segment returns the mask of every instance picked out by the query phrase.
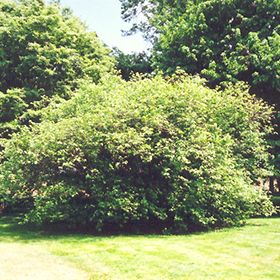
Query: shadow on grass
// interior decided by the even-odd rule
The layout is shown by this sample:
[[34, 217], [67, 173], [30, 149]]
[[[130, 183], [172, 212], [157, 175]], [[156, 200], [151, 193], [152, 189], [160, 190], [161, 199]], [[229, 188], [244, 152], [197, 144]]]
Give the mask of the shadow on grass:
[[[64, 239], [62, 240], [69, 239], [74, 239], [78, 241], [85, 239], [92, 238], [93, 236], [88, 234], [80, 234], [69, 231], [63, 230], [59, 228], [57, 229], [53, 226], [49, 227], [39, 226], [27, 224], [27, 225], [20, 224], [20, 218], [11, 216], [0, 217], [0, 244], [2, 241], [7, 242], [24, 242], [49, 241], [55, 239], [55, 240]], [[93, 237], [97, 238], [97, 236]]]
[[[27, 224], [27, 225], [20, 224], [20, 218], [12, 216], [4, 216], [0, 218], [0, 242], [24, 242], [24, 243], [40, 241], [63, 240], [85, 242], [91, 240], [98, 240], [106, 238], [129, 237], [137, 236], [140, 237], [142, 236], [146, 238], [167, 238], [171, 236], [183, 236], [190, 237], [196, 235], [203, 235], [208, 233], [215, 232], [223, 231], [223, 232], [232, 230], [232, 228], [227, 228], [209, 231], [199, 232], [195, 232], [187, 234], [165, 235], [167, 234], [128, 234], [124, 233], [110, 234], [98, 234], [91, 232], [84, 232], [80, 230], [71, 230], [67, 229], [58, 226], [53, 225], [45, 226], [39, 226]], [[253, 220], [251, 220], [248, 226], [253, 227], [266, 227], [270, 225], [268, 223], [264, 223], [262, 218], [259, 223], [257, 218]], [[235, 230], [241, 230], [245, 227], [236, 227]], [[270, 217], [272, 218], [267, 218], [267, 220], [273, 219], [278, 217]]]
[[[76, 229], [77, 230], [69, 229], [62, 225], [54, 225], [38, 226], [31, 224], [20, 224], [21, 219], [19, 217], [9, 216], [0, 217], [0, 242], [26, 242], [24, 243], [40, 241], [63, 240], [84, 242], [91, 240], [100, 240], [106, 238], [131, 237], [135, 236], [149, 238], [166, 238], [171, 235], [164, 234], [152, 233], [128, 233], [122, 232], [114, 233], [116, 232], [106, 233], [98, 233], [92, 230]], [[183, 234], [189, 236], [196, 234], [203, 234], [206, 232], [199, 232], [191, 234]]]

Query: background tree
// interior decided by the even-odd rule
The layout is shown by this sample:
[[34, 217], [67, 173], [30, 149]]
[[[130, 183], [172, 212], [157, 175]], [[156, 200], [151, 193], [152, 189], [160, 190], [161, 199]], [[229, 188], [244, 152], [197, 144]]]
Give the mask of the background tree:
[[119, 50], [119, 49], [115, 48], [113, 51], [113, 54], [116, 60], [116, 66], [117, 70], [119, 70], [121, 75], [123, 79], [128, 80], [130, 79], [133, 74], [138, 73], [143, 74], [147, 73], [151, 73], [153, 71], [151, 65], [150, 58], [148, 54], [144, 52], [138, 53], [126, 54]]
[[[163, 14], [167, 11], [169, 13], [173, 13], [177, 14], [177, 11], [183, 11], [186, 6], [188, 1], [180, 0], [118, 0], [121, 2], [122, 12], [122, 16], [125, 21], [129, 22], [133, 22], [132, 27], [126, 33], [127, 35], [132, 34], [138, 31], [143, 32], [143, 36], [147, 39], [151, 41], [156, 40], [157, 35], [159, 32], [159, 28], [161, 24], [165, 22]], [[144, 20], [137, 20], [137, 17], [141, 14], [144, 15]], [[143, 19], [143, 17], [140, 18]]]
[[86, 78], [96, 83], [104, 73], [112, 70], [113, 60], [109, 55], [109, 51], [97, 37], [95, 33], [87, 31], [83, 23], [78, 19], [67, 9], [62, 9], [57, 3], [47, 4], [40, 0], [27, 0], [13, 1], [6, 0], [0, 2], [0, 93], [1, 112], [0, 121], [0, 137], [4, 138], [16, 129], [18, 122], [28, 122], [29, 117], [25, 116], [20, 120], [26, 110], [34, 107], [34, 102], [46, 97], [57, 95], [61, 97], [67, 97], [68, 91], [76, 88], [79, 80]]

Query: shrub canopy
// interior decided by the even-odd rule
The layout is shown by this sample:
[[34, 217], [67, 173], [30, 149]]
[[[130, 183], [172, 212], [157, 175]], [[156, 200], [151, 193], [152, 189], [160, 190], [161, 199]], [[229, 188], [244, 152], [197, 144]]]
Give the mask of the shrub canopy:
[[1, 167], [0, 194], [10, 207], [21, 207], [25, 209], [25, 220], [35, 222], [66, 222], [72, 226], [84, 224], [89, 225], [98, 230], [115, 227], [153, 225], [163, 229], [189, 230], [240, 224], [252, 214], [268, 214], [273, 210], [270, 202], [262, 192], [252, 187], [253, 181], [266, 170], [268, 157], [264, 138], [270, 130], [269, 126], [271, 110], [268, 106], [246, 93], [243, 86], [227, 88], [225, 91], [211, 90], [204, 86], [202, 80], [179, 75], [166, 80], [159, 76], [152, 79], [135, 77], [135, 81], [125, 82], [116, 77], [105, 79], [102, 84], [97, 85], [85, 83], [70, 100], [66, 101], [58, 106], [54, 104], [45, 109], [43, 122], [14, 136], [7, 145], [3, 155], [5, 159]]

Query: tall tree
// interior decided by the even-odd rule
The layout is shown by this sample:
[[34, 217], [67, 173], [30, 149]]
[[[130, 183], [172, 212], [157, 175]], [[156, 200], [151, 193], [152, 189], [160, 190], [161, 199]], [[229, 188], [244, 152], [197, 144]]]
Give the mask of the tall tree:
[[265, 89], [279, 90], [280, 86], [279, 72], [280, 44], [280, 0], [271, 1], [255, 0], [228, 0], [224, 1], [216, 0], [205, 1], [197, 0], [184, 1], [176, 0], [147, 1], [143, 0], [121, 0], [123, 18], [130, 21], [140, 13], [144, 14], [145, 20], [133, 26], [132, 30], [140, 30], [144, 32], [146, 37], [154, 40], [153, 56], [154, 66], [167, 73], [173, 73], [178, 66], [192, 74], [199, 73], [206, 77], [211, 83], [215, 84], [225, 81], [245, 80], [260, 90], [260, 86]]
[[65, 97], [69, 89], [75, 89], [79, 79], [87, 78], [94, 82], [98, 82], [103, 73], [110, 71], [114, 65], [108, 50], [93, 32], [88, 32], [82, 22], [72, 15], [71, 11], [61, 8], [58, 3], [47, 4], [40, 0], [21, 0], [17, 1], [5, 0], [0, 2], [0, 103], [1, 107], [0, 120], [0, 137], [7, 137], [11, 132], [16, 130], [19, 122], [26, 122], [26, 118], [22, 116], [26, 110], [34, 106], [34, 101], [38, 101], [45, 97], [50, 97], [54, 95]]

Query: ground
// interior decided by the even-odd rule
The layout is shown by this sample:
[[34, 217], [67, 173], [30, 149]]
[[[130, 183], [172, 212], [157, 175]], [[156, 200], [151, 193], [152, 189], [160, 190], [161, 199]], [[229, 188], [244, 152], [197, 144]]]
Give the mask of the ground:
[[16, 219], [6, 218], [0, 218], [0, 280], [61, 280], [116, 279], [125, 280], [142, 279], [149, 280], [156, 279], [167, 280], [171, 279], [188, 280], [211, 280], [232, 279], [257, 280], [279, 279], [280, 271], [280, 218], [260, 219], [251, 219], [246, 227], [227, 229], [205, 233], [185, 235], [112, 236], [108, 237], [79, 234], [53, 234], [16, 225]]

